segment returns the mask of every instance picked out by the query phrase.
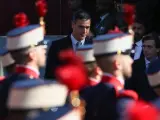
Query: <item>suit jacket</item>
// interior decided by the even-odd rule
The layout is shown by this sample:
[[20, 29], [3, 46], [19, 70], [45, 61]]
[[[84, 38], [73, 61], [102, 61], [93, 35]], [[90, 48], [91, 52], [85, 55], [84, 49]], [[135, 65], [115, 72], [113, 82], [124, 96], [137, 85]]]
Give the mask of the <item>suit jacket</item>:
[[[49, 49], [47, 58], [47, 62], [45, 70], [45, 78], [48, 79], [55, 79], [55, 75], [54, 74], [55, 70], [58, 66], [62, 64], [62, 63], [59, 58], [59, 53], [63, 50], [68, 50], [66, 49], [71, 48], [73, 49], [72, 43], [70, 35], [66, 37], [56, 41], [53, 41]], [[92, 40], [91, 39], [87, 39], [87, 37], [84, 44], [91, 44], [92, 42]]]
[[122, 18], [122, 13], [112, 12], [107, 15], [109, 16], [106, 16], [103, 20], [99, 22], [100, 23], [96, 25], [95, 30], [95, 34], [97, 35], [106, 34], [108, 31], [109, 30], [116, 28], [114, 27], [116, 26], [120, 28], [121, 30], [126, 31], [125, 28], [127, 28], [127, 24], [125, 22]]
[[135, 60], [132, 67], [133, 67], [133, 71], [132, 76], [129, 80], [126, 80], [125, 87], [126, 89], [130, 89], [136, 91], [138, 93], [139, 97], [147, 101], [149, 101], [153, 100], [157, 98], [157, 95], [156, 94], [150, 86], [148, 82], [148, 79], [146, 73], [146, 69], [145, 60], [143, 59], [137, 59], [139, 60]]

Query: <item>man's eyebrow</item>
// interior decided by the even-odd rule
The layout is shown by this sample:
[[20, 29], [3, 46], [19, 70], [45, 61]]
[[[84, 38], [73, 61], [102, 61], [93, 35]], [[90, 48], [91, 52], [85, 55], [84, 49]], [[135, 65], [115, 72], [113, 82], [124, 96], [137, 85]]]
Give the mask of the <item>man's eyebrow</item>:
[[83, 25], [78, 25], [81, 27], [90, 27], [90, 25], [87, 26]]

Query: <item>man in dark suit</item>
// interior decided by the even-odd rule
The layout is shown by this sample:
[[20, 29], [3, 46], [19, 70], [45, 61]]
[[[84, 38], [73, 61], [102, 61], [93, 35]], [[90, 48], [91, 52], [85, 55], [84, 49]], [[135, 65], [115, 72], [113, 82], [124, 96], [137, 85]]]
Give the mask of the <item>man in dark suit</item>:
[[73, 32], [71, 34], [64, 38], [56, 41], [53, 41], [48, 53], [47, 64], [46, 63], [45, 78], [47, 79], [51, 79], [55, 78], [54, 72], [55, 72], [56, 67], [57, 67], [62, 63], [59, 58], [59, 52], [63, 50], [65, 50], [69, 48], [73, 49], [75, 51], [77, 47], [82, 46], [80, 45], [89, 44], [93, 42], [91, 40], [86, 38], [90, 30], [91, 19], [89, 14], [82, 10], [78, 10], [73, 16], [72, 21], [72, 26]]
[[128, 27], [123, 18], [122, 13], [118, 12], [117, 12], [114, 2], [114, 0], [96, 0], [97, 10], [97, 15], [99, 15], [99, 21], [98, 21], [96, 26], [95, 27], [94, 34], [98, 35], [105, 34], [109, 31], [107, 30], [114, 29], [115, 26], [118, 26], [121, 30], [125, 31], [129, 28]]
[[159, 57], [158, 53], [159, 54], [160, 45], [159, 41], [160, 41], [157, 35], [158, 34], [153, 33], [148, 35], [144, 37], [143, 36], [142, 43], [144, 58], [142, 59], [135, 60], [133, 66], [133, 71], [132, 78], [127, 81], [126, 82], [126, 87], [127, 89], [131, 89], [135, 91], [139, 94], [140, 98], [141, 98], [147, 101], [150, 101], [156, 98], [157, 97], [155, 93], [154, 93], [152, 89], [149, 85], [146, 74], [146, 70], [147, 70], [150, 63], [151, 62]]
[[143, 59], [144, 58], [142, 50], [142, 38], [146, 33], [147, 32], [145, 27], [144, 22], [138, 19], [136, 19], [132, 26], [132, 30], [134, 31], [134, 44], [132, 49], [134, 50], [134, 53], [131, 54], [131, 57], [135, 60], [140, 59], [138, 58]]

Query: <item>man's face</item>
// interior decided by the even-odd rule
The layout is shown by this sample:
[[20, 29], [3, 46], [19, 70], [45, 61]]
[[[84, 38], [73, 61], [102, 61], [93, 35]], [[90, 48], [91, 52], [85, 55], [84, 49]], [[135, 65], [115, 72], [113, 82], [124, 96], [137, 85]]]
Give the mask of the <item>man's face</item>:
[[130, 78], [132, 74], [132, 65], [133, 61], [131, 57], [128, 55], [122, 55], [121, 59], [122, 71], [124, 78]]
[[72, 22], [72, 26], [73, 32], [72, 33], [77, 40], [81, 40], [85, 39], [88, 34], [89, 34], [90, 30], [90, 26], [91, 22], [90, 19], [88, 20], [77, 20], [74, 22]]
[[79, 8], [81, 6], [82, 2], [81, 0], [68, 0], [68, 4], [71, 9], [75, 10]]
[[153, 59], [153, 58], [157, 57], [157, 54], [158, 50], [155, 45], [155, 41], [153, 40], [147, 40], [143, 42], [143, 52], [145, 57], [149, 60]]
[[136, 42], [137, 41], [141, 40], [145, 32], [145, 29], [143, 25], [138, 23], [134, 23], [132, 27], [132, 28], [134, 32], [134, 37]]
[[37, 46], [35, 49], [36, 54], [35, 52], [36, 56], [35, 54], [36, 57], [36, 62], [39, 68], [40, 67], [44, 67], [46, 62], [46, 47], [47, 49], [46, 45], [39, 45], [41, 46]]

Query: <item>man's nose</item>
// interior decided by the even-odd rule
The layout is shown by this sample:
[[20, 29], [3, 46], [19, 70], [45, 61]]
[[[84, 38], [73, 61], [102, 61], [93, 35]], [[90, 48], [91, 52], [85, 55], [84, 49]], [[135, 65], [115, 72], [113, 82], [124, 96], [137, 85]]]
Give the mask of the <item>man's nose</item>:
[[87, 29], [85, 28], [83, 28], [83, 33], [86, 33], [87, 31]]

